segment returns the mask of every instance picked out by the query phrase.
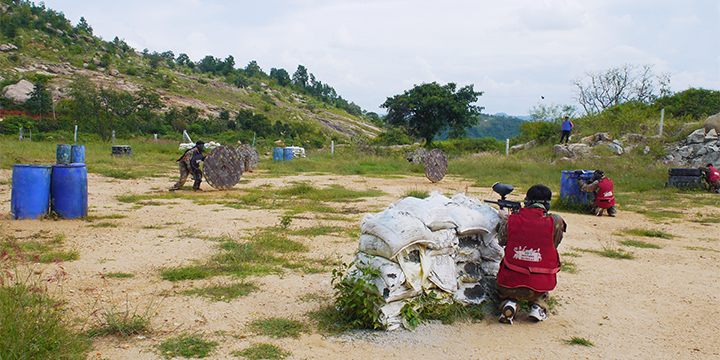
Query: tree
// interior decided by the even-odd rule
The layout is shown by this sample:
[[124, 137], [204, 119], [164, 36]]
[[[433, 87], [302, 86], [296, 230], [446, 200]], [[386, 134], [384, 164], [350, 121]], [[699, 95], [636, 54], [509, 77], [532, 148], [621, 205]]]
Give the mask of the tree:
[[292, 82], [288, 73], [285, 69], [280, 68], [282, 69], [271, 68], [270, 74], [270, 78], [275, 79], [278, 85], [281, 86], [286, 86], [292, 83]]
[[263, 74], [262, 70], [258, 64], [256, 60], [251, 60], [245, 68], [244, 70], [247, 77], [251, 78], [258, 74]]
[[[652, 65], [637, 66], [628, 64], [608, 69], [603, 72], [589, 71], [585, 73], [585, 79], [577, 78], [571, 82], [575, 89], [575, 98], [588, 114], [595, 114], [615, 105], [628, 101], [637, 101], [647, 104], [662, 96], [669, 95], [670, 75], [666, 74], [655, 75], [652, 71]], [[656, 81], [660, 88], [656, 89]]]
[[402, 128], [411, 136], [422, 138], [426, 140], [426, 146], [430, 146], [435, 135], [444, 130], [450, 130], [453, 136], [461, 136], [465, 134], [466, 129], [478, 123], [478, 116], [483, 108], [473, 105], [483, 93], [475, 92], [472, 84], [464, 87], [456, 91], [456, 83], [449, 83], [443, 86], [435, 82], [431, 83], [424, 83], [386, 100], [380, 107], [388, 109], [388, 113], [385, 121], [390, 125]]
[[37, 115], [49, 114], [52, 110], [52, 99], [51, 94], [46, 85], [46, 80], [39, 80], [35, 82], [33, 91], [30, 93], [30, 97], [25, 104], [25, 108], [31, 113]]
[[298, 67], [292, 78], [292, 83], [297, 86], [301, 88], [305, 88], [308, 85], [309, 77], [307, 69], [302, 65], [298, 65]]
[[81, 17], [77, 25], [76, 24], [76, 29], [85, 33], [88, 35], [93, 35], [93, 30], [84, 17]]

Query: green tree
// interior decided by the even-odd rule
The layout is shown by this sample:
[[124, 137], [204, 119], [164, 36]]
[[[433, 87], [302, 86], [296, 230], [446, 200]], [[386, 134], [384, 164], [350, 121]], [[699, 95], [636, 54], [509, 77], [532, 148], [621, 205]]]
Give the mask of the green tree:
[[280, 68], [282, 69], [271, 68], [270, 74], [270, 78], [275, 79], [278, 85], [282, 86], [286, 86], [292, 83], [292, 81], [288, 73], [285, 69]]
[[466, 129], [477, 123], [480, 112], [483, 108], [473, 105], [483, 93], [475, 92], [472, 84], [456, 90], [456, 83], [449, 83], [443, 86], [435, 82], [430, 83], [424, 83], [386, 100], [380, 107], [388, 109], [386, 121], [389, 125], [402, 128], [411, 136], [425, 139], [426, 146], [430, 146], [435, 135], [444, 130], [450, 130], [451, 134], [457, 137], [465, 134]]
[[77, 25], [76, 24], [76, 29], [83, 32], [88, 35], [93, 35], [93, 30], [84, 17], [81, 17]]
[[292, 83], [297, 86], [301, 88], [305, 88], [308, 85], [309, 81], [309, 77], [307, 69], [302, 65], [298, 65], [298, 67], [292, 78]]
[[52, 99], [50, 91], [47, 88], [45, 80], [39, 80], [35, 82], [33, 91], [30, 94], [30, 98], [26, 101], [25, 106], [28, 112], [37, 115], [49, 114], [52, 110]]
[[659, 97], [653, 105], [658, 110], [665, 108], [667, 113], [671, 114], [675, 117], [681, 117], [688, 116], [697, 119], [703, 119], [708, 116], [720, 112], [720, 91], [703, 89], [690, 88], [674, 94], [670, 96]]
[[257, 75], [263, 74], [263, 72], [256, 60], [251, 60], [245, 68], [244, 70], [247, 77], [251, 78]]

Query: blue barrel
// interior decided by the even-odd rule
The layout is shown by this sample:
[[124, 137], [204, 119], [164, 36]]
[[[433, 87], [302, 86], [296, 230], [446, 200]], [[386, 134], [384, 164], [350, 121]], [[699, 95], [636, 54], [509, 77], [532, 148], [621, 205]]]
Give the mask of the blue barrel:
[[32, 165], [14, 165], [12, 176], [11, 205], [11, 214], [14, 219], [36, 219], [48, 214], [50, 203], [51, 175], [52, 166]]
[[72, 159], [71, 149], [71, 145], [58, 145], [57, 147], [56, 158], [56, 163], [59, 164], [67, 164], [71, 163]]
[[72, 145], [71, 148], [71, 163], [85, 163], [85, 146], [83, 145]]
[[273, 160], [276, 161], [283, 161], [283, 148], [279, 148], [279, 147], [273, 149]]
[[[579, 177], [573, 170], [562, 170], [560, 193], [561, 199], [574, 202], [586, 204], [588, 200], [587, 197], [588, 194], [581, 191], [580, 186], [577, 181]], [[583, 170], [582, 178], [592, 178], [593, 171], [587, 170]]]
[[64, 165], [54, 165], [52, 171], [51, 196], [51, 208], [57, 215], [67, 219], [83, 218], [87, 216], [88, 204], [87, 173], [87, 169], [86, 164], [80, 163], [75, 163]]
[[293, 152], [291, 148], [283, 148], [283, 155], [284, 161], [292, 161], [293, 157]]

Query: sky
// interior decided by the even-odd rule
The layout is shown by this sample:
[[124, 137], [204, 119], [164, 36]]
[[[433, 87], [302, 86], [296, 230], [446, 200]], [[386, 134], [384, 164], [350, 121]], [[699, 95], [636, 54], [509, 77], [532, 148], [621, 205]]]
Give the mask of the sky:
[[254, 59], [266, 74], [273, 68], [284, 68], [291, 76], [301, 64], [320, 81], [333, 87], [339, 95], [368, 111], [385, 114], [380, 106], [386, 99], [424, 83], [471, 85], [483, 94], [475, 105], [484, 107], [483, 113], [525, 116], [536, 106], [573, 105], [580, 109], [571, 80], [587, 78], [587, 72], [600, 72], [623, 65], [652, 65], [654, 74], [670, 74], [672, 91], [678, 92], [691, 87], [720, 90], [720, 0], [516, 0], [508, 1], [466, 0], [157, 0], [44, 0], [46, 7], [62, 13], [74, 25], [84, 16], [96, 34], [109, 42], [117, 36], [138, 51], [185, 53], [195, 62], [209, 55], [223, 60], [232, 54], [239, 69]]

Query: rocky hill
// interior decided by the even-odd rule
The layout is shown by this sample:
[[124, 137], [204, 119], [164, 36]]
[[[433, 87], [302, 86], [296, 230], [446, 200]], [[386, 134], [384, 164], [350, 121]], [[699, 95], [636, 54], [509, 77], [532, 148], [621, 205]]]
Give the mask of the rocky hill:
[[260, 75], [241, 77], [242, 69], [232, 69], [221, 74], [199, 70], [199, 66], [178, 66], [173, 56], [168, 60], [167, 52], [162, 54], [136, 51], [116, 37], [113, 41], [105, 41], [93, 35], [88, 25], [72, 27], [61, 13], [27, 4], [14, 5], [2, 0], [0, 13], [4, 23], [27, 17], [22, 12], [30, 12], [35, 21], [12, 29], [12, 38], [4, 28], [0, 37], [0, 82], [4, 99], [0, 104], [8, 109], [19, 108], [29, 97], [27, 82], [32, 83], [40, 78], [46, 79], [54, 103], [69, 98], [70, 83], [76, 75], [87, 76], [95, 85], [134, 94], [144, 89], [150, 89], [160, 95], [163, 108], [157, 111], [166, 112], [172, 108], [180, 109], [191, 107], [198, 111], [200, 118], [218, 118], [223, 111], [233, 118], [242, 109], [265, 115], [271, 122], [296, 123], [319, 129], [328, 137], [350, 137], [359, 134], [373, 138], [380, 130], [370, 122], [370, 118], [357, 112], [353, 115], [324, 98], [315, 96], [294, 86], [280, 86], [260, 69]]

